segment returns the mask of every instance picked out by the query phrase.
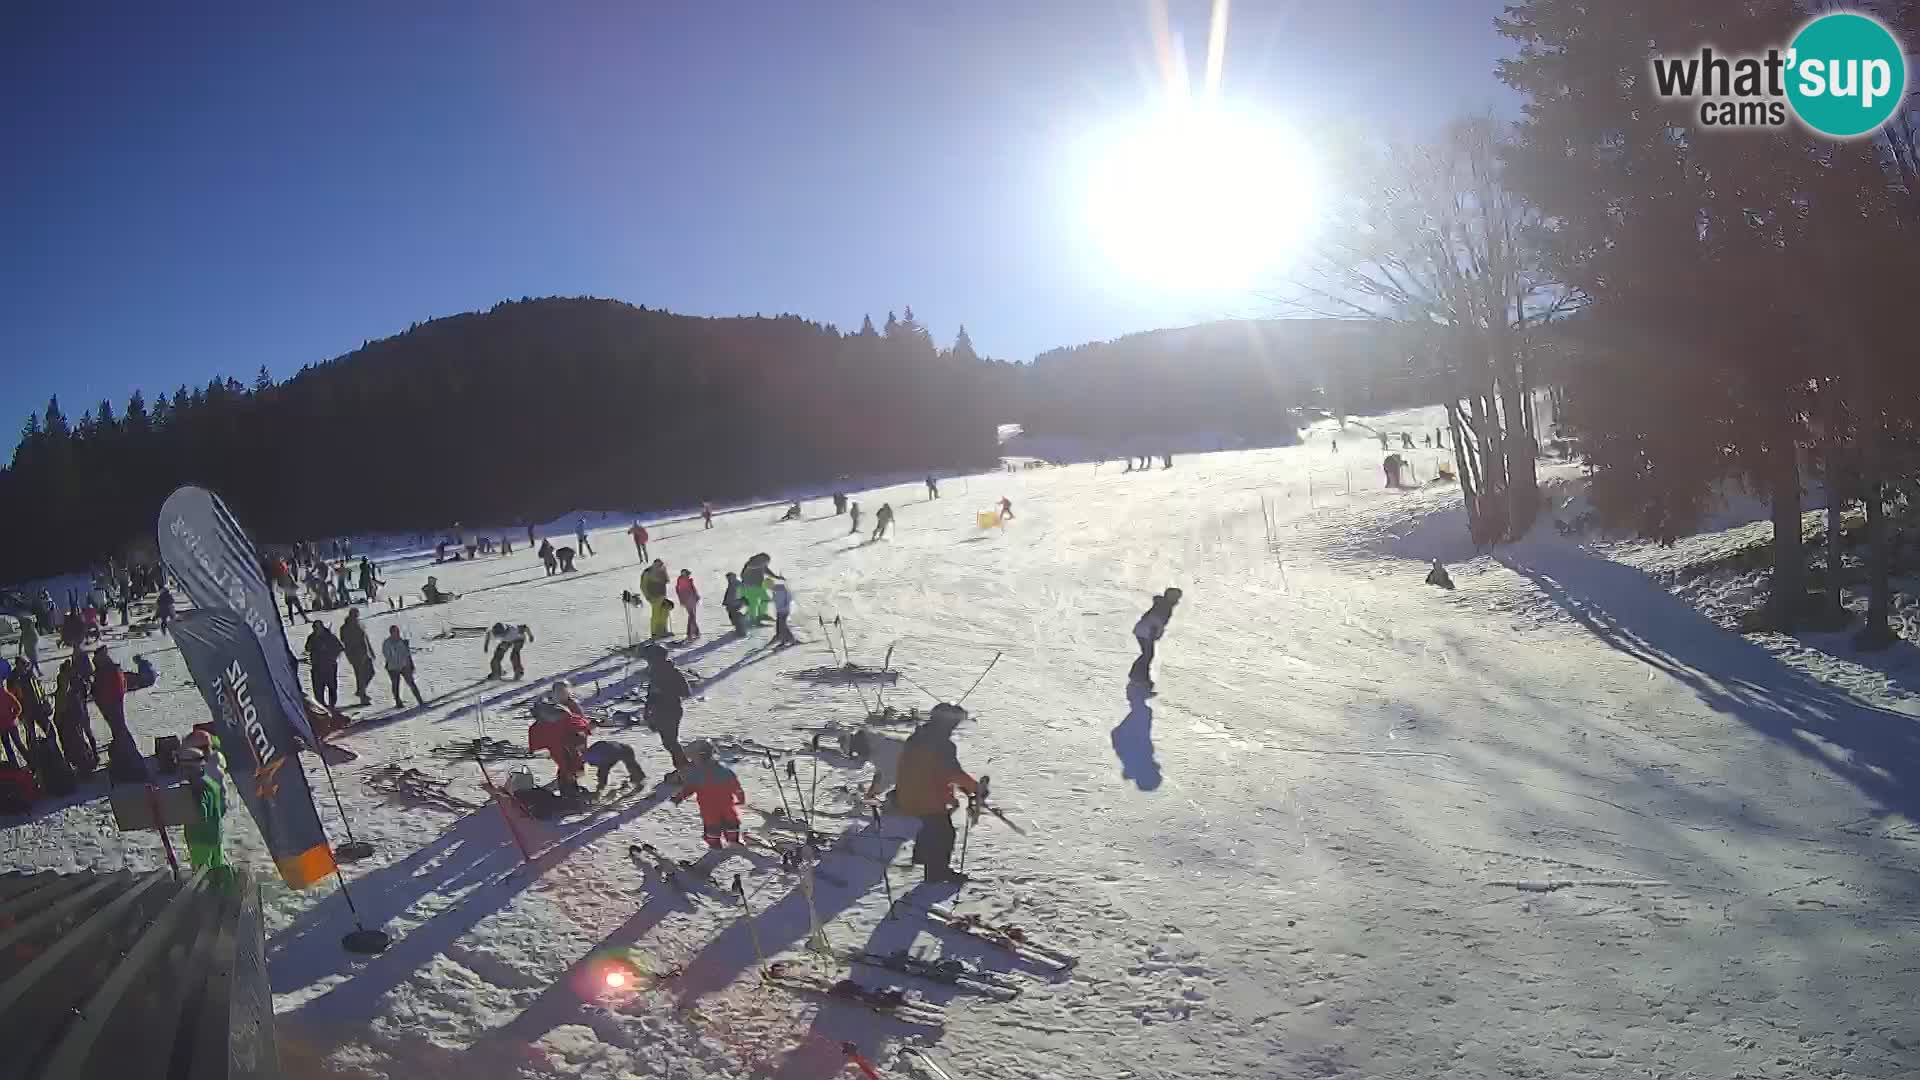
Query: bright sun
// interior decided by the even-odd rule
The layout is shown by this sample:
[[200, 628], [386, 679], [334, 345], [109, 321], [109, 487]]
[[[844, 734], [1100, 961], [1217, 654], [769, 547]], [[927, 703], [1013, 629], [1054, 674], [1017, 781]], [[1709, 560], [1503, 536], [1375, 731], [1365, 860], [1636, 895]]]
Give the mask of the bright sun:
[[1219, 104], [1185, 101], [1096, 137], [1090, 156], [1086, 208], [1090, 230], [1104, 257], [1123, 273], [1158, 288], [1181, 291], [1235, 289], [1253, 284], [1262, 274], [1286, 263], [1303, 244], [1316, 211], [1316, 184], [1311, 156], [1290, 130], [1268, 118]]

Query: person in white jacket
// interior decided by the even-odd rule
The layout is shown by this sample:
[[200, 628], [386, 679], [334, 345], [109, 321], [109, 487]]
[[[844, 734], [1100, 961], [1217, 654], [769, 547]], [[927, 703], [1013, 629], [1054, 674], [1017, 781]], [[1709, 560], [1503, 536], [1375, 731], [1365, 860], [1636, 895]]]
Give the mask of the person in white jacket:
[[384, 663], [391, 680], [396, 708], [403, 704], [401, 693], [402, 680], [411, 689], [418, 705], [424, 708], [424, 701], [415, 679], [415, 670], [409, 641], [403, 637], [399, 626], [395, 624], [389, 626], [389, 635], [382, 644], [382, 652]]
[[776, 619], [775, 633], [772, 641], [773, 645], [786, 645], [797, 644], [797, 640], [791, 632], [789, 622], [792, 605], [792, 594], [786, 581], [775, 576], [772, 580], [771, 590]]
[[1149, 608], [1136, 623], [1133, 632], [1139, 644], [1140, 652], [1129, 673], [1130, 682], [1151, 689], [1153, 685], [1151, 670], [1157, 642], [1164, 634], [1174, 610], [1182, 595], [1178, 588], [1170, 588], [1153, 599]]

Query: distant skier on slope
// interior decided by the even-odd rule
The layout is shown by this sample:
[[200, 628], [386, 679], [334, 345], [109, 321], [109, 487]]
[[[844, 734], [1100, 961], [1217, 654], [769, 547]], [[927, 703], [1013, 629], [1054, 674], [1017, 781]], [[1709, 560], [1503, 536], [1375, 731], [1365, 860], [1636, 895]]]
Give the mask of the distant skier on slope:
[[547, 576], [552, 576], [558, 573], [558, 564], [554, 547], [548, 539], [542, 538], [537, 551], [538, 556], [544, 564]]
[[703, 529], [710, 530], [713, 528], [713, 509], [710, 502], [703, 501], [701, 516], [703, 524]]
[[577, 520], [576, 529], [577, 550], [582, 555], [595, 554], [588, 537], [587, 526], [583, 517]]
[[635, 545], [639, 560], [643, 564], [648, 561], [647, 545], [649, 540], [649, 533], [645, 526], [636, 520], [628, 531]]
[[700, 598], [697, 586], [689, 569], [683, 568], [674, 584], [676, 596], [679, 600], [680, 606], [686, 615], [686, 630], [685, 637], [690, 640], [700, 637], [697, 615], [697, 608]]
[[851, 527], [848, 535], [857, 535], [860, 531], [860, 521], [862, 512], [858, 501], [850, 503], [849, 512], [851, 520]]
[[1136, 623], [1133, 631], [1140, 648], [1140, 653], [1129, 672], [1130, 682], [1148, 689], [1153, 687], [1151, 667], [1155, 654], [1157, 642], [1164, 634], [1182, 594], [1178, 588], [1170, 588], [1152, 600], [1149, 608]]
[[870, 541], [877, 541], [883, 537], [894, 520], [894, 511], [889, 503], [884, 503], [875, 514], [876, 526]]
[[929, 499], [937, 499], [940, 497], [938, 485], [934, 476], [929, 472], [925, 481], [928, 492]]
[[800, 501], [794, 501], [779, 520], [781, 522], [796, 521], [800, 519], [802, 514], [802, 507]]
[[895, 792], [899, 814], [920, 818], [920, 828], [916, 836], [913, 861], [923, 867], [925, 883], [965, 884], [967, 877], [951, 868], [951, 857], [956, 834], [950, 814], [955, 804], [951, 790], [956, 787], [971, 794], [980, 788], [976, 780], [960, 765], [952, 732], [966, 717], [965, 711], [954, 705], [940, 702], [906, 741], [901, 751]]
[[687, 747], [690, 763], [681, 770], [681, 791], [671, 800], [677, 805], [691, 797], [696, 799], [702, 820], [703, 840], [710, 849], [719, 850], [724, 843], [741, 844], [741, 828], [737, 807], [746, 804], [744, 792], [736, 774], [714, 759], [712, 745], [705, 740], [696, 740]]
[[1429, 572], [1425, 579], [1426, 584], [1437, 586], [1450, 591], [1454, 590], [1455, 586], [1450, 576], [1439, 559], [1435, 559]]

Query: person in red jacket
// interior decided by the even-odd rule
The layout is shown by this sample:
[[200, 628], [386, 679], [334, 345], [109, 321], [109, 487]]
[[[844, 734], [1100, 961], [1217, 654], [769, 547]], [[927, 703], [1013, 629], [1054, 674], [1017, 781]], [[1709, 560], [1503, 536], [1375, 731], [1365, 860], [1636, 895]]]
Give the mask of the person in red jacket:
[[692, 761], [682, 772], [682, 790], [672, 798], [676, 805], [691, 797], [696, 799], [702, 819], [704, 840], [710, 849], [720, 850], [722, 843], [741, 844], [739, 815], [736, 808], [747, 803], [743, 789], [736, 775], [728, 768], [714, 760], [712, 746], [704, 740], [697, 740], [685, 747]]
[[19, 767], [31, 767], [31, 760], [19, 730], [19, 722], [22, 712], [21, 703], [10, 689], [0, 685], [0, 744], [4, 749], [9, 764]]
[[700, 595], [689, 569], [683, 569], [675, 582], [675, 591], [687, 620], [685, 637], [690, 640], [701, 636], [697, 620], [697, 611]]
[[628, 531], [636, 547], [640, 562], [644, 564], [648, 562], [647, 546], [649, 539], [649, 534], [644, 525], [636, 521]]
[[109, 726], [114, 742], [124, 741], [130, 746], [135, 745], [132, 733], [127, 725], [124, 705], [127, 686], [123, 670], [114, 662], [106, 647], [95, 650], [92, 686], [92, 696]]
[[555, 763], [557, 771], [556, 790], [563, 795], [585, 795], [585, 789], [578, 783], [586, 767], [585, 755], [592, 723], [571, 693], [569, 684], [561, 679], [544, 699], [534, 705], [534, 722], [529, 729], [529, 749], [536, 752], [547, 751]]

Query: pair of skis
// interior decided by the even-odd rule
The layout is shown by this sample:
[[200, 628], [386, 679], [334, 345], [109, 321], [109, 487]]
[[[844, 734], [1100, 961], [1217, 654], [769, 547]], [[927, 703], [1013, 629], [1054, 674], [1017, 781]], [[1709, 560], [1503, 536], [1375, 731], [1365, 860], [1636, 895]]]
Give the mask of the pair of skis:
[[916, 956], [905, 950], [885, 954], [864, 950], [837, 949], [832, 955], [843, 962], [885, 969], [1001, 1002], [1011, 1001], [1021, 995], [1022, 987], [1005, 973], [988, 970], [959, 959], [933, 959]]
[[917, 908], [934, 921], [946, 927], [997, 947], [1022, 959], [1060, 974], [1069, 973], [1078, 963], [1078, 956], [1036, 943], [1026, 933], [1024, 929], [1013, 925], [992, 923], [975, 913], [961, 913], [939, 905], [928, 905]]

